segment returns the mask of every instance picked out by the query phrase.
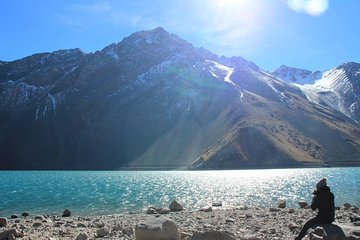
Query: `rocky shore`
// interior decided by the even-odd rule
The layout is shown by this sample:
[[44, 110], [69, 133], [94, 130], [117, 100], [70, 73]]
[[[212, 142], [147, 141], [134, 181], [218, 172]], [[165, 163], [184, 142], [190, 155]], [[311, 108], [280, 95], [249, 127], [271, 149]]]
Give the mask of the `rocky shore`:
[[[65, 210], [63, 216], [32, 216], [25, 213], [21, 216], [0, 217], [0, 239], [44, 240], [69, 239], [75, 240], [98, 239], [116, 239], [123, 240], [134, 239], [138, 240], [149, 239], [157, 239], [156, 234], [164, 234], [165, 239], [177, 239], [170, 236], [174, 234], [181, 240], [210, 240], [235, 239], [260, 240], [264, 239], [281, 240], [293, 239], [307, 219], [313, 217], [316, 213], [308, 208], [305, 203], [299, 203], [299, 208], [287, 208], [284, 202], [273, 208], [249, 208], [245, 206], [223, 208], [220, 203], [199, 210], [189, 211], [184, 209], [175, 201], [165, 208], [149, 207], [145, 213], [131, 213], [101, 216], [92, 216], [88, 217], [72, 216], [70, 210]], [[342, 229], [347, 237], [342, 239], [360, 239], [360, 210], [355, 206], [345, 204], [336, 210], [336, 220], [334, 224]], [[326, 239], [325, 234], [320, 231], [309, 235], [304, 239]]]

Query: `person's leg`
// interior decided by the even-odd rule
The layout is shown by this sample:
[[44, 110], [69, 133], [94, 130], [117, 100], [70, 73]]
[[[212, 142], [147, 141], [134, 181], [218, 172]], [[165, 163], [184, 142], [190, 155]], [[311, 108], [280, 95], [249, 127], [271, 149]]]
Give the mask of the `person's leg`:
[[304, 225], [302, 229], [298, 235], [295, 239], [296, 240], [301, 240], [306, 234], [308, 230], [309, 229], [316, 224], [319, 224], [319, 219], [315, 217], [316, 218], [313, 218], [307, 221]]

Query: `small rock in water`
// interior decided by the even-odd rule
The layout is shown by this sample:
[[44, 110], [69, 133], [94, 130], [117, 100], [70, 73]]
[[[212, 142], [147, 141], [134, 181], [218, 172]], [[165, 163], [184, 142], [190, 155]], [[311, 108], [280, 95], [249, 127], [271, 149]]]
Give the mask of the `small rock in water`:
[[17, 218], [19, 217], [15, 214], [13, 214], [13, 216], [12, 214], [10, 218], [13, 219]]
[[6, 227], [8, 222], [7, 219], [8, 218], [0, 218], [0, 227]]
[[66, 208], [63, 212], [63, 213], [62, 217], [70, 217], [71, 215], [71, 211], [67, 209]]
[[170, 203], [169, 208], [172, 212], [174, 212], [183, 211], [184, 209], [183, 207], [178, 201], [174, 200]]

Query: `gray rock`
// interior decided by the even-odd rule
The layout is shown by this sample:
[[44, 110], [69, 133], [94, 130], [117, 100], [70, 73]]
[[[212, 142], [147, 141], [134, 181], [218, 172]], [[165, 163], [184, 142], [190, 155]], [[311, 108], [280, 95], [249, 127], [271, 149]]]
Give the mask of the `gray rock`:
[[75, 240], [87, 240], [88, 238], [87, 234], [85, 233], [79, 233], [76, 238]]
[[278, 206], [278, 208], [285, 208], [286, 206], [286, 201], [279, 201]]
[[198, 232], [194, 232], [192, 238], [192, 240], [235, 240], [235, 237], [233, 236], [229, 233], [225, 231], [220, 231], [210, 230], [212, 231]]
[[279, 212], [281, 210], [277, 208], [270, 208], [269, 211], [272, 212]]
[[134, 231], [132, 227], [127, 227], [122, 229], [122, 233], [126, 234], [126, 235], [130, 236], [134, 234]]
[[342, 229], [338, 226], [334, 224], [324, 224], [317, 226], [315, 229], [311, 230], [310, 230], [309, 234], [310, 240], [320, 239], [327, 240], [345, 240], [346, 238], [345, 234]]
[[62, 217], [70, 217], [71, 215], [71, 211], [67, 209], [66, 208], [63, 212]]
[[215, 202], [211, 204], [213, 205], [211, 206], [216, 207], [221, 207], [222, 206], [222, 202]]
[[85, 228], [87, 226], [83, 223], [78, 223], [77, 226], [79, 228]]
[[16, 238], [14, 234], [10, 234], [7, 239], [8, 240], [15, 240]]
[[33, 223], [32, 227], [37, 228], [43, 225], [42, 224], [41, 222], [36, 222], [34, 223]]
[[170, 203], [169, 208], [172, 212], [183, 211], [184, 209], [182, 205], [176, 200], [174, 200]]
[[358, 215], [352, 215], [354, 216], [350, 216], [350, 221], [352, 222], [356, 222], [360, 221], [360, 216]]
[[296, 229], [300, 229], [302, 227], [294, 223], [289, 223], [288, 226], [288, 228], [292, 231]]
[[302, 208], [306, 208], [308, 205], [309, 204], [305, 201], [299, 201], [298, 203], [301, 209]]
[[348, 209], [349, 208], [353, 206], [349, 203], [345, 203], [343, 204], [344, 208]]
[[23, 212], [22, 215], [22, 217], [28, 217], [29, 215], [29, 213], [25, 212]]
[[8, 222], [7, 219], [8, 218], [0, 218], [0, 227], [6, 227]]
[[207, 212], [212, 212], [212, 208], [213, 207], [210, 206], [200, 209], [200, 211]]
[[104, 228], [101, 228], [96, 231], [96, 236], [99, 238], [105, 237], [105, 236], [109, 235], [109, 231], [108, 230]]
[[293, 213], [295, 213], [295, 209], [291, 208], [290, 208], [288, 212], [292, 214]]
[[160, 214], [167, 214], [171, 212], [172, 211], [168, 208], [159, 208], [155, 210]]
[[179, 234], [178, 229], [175, 223], [171, 219], [161, 216], [156, 218], [152, 218], [146, 221], [138, 223], [135, 228], [135, 239], [138, 240], [178, 240], [179, 238]]
[[158, 214], [158, 213], [154, 207], [149, 207], [146, 212], [146, 214]]
[[103, 222], [94, 222], [94, 225], [98, 228], [103, 228], [105, 225], [105, 223]]
[[2, 232], [0, 232], [0, 240], [3, 240], [8, 239], [11, 234], [15, 236], [17, 235], [17, 233], [15, 229], [10, 229], [6, 230]]
[[44, 217], [39, 215], [37, 215], [37, 217], [36, 215], [34, 219], [37, 220], [44, 220]]

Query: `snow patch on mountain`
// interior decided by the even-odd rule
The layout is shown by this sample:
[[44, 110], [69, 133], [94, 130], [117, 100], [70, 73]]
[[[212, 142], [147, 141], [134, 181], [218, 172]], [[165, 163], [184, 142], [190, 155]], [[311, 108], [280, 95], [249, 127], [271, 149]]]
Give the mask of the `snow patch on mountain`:
[[234, 69], [226, 66], [214, 61], [210, 60], [206, 60], [206, 64], [207, 62], [210, 69], [210, 73], [215, 77], [219, 79], [223, 79], [224, 81], [229, 83], [233, 85], [237, 85], [231, 80], [231, 76], [234, 71]]

